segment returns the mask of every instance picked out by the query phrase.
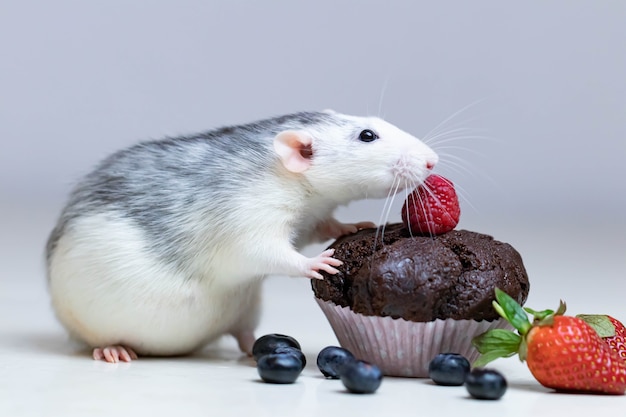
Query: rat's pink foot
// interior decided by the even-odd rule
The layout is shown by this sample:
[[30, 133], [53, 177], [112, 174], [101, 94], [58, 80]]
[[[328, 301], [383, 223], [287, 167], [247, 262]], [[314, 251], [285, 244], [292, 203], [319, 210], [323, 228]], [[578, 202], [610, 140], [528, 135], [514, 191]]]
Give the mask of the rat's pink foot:
[[243, 331], [231, 334], [236, 338], [239, 347], [242, 352], [247, 354], [248, 356], [252, 356], [252, 349], [255, 341], [255, 337], [252, 331]]
[[307, 266], [308, 270], [306, 274], [307, 277], [317, 279], [323, 279], [323, 277], [318, 271], [322, 270], [328, 273], [333, 275], [339, 272], [335, 267], [340, 266], [344, 263], [339, 260], [332, 257], [334, 253], [334, 249], [328, 249], [318, 256], [314, 258], [309, 258], [308, 260], [309, 262]]
[[112, 363], [116, 363], [120, 361], [129, 362], [134, 359], [138, 358], [137, 354], [130, 348], [118, 345], [109, 346], [102, 348], [95, 348], [93, 351], [93, 358], [96, 360], [102, 360], [106, 362]]

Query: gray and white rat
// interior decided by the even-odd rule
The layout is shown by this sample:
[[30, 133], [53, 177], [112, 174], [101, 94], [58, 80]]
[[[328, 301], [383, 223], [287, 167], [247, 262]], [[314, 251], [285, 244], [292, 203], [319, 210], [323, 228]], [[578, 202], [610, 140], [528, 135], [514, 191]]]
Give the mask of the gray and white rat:
[[110, 362], [129, 361], [140, 355], [179, 355], [189, 353], [227, 333], [235, 336], [242, 351], [250, 354], [260, 311], [260, 288], [264, 277], [273, 274], [320, 279], [319, 269], [333, 274], [341, 263], [330, 249], [311, 259], [297, 252], [305, 244], [335, 238], [375, 224], [371, 223], [343, 224], [333, 218], [333, 211], [339, 206], [364, 197], [381, 198], [423, 182], [439, 158], [425, 143], [380, 118], [348, 116], [331, 111], [302, 112], [194, 135], [139, 143], [106, 158], [77, 185], [49, 238], [46, 251], [49, 290], [56, 315], [71, 335], [94, 348], [93, 357]]

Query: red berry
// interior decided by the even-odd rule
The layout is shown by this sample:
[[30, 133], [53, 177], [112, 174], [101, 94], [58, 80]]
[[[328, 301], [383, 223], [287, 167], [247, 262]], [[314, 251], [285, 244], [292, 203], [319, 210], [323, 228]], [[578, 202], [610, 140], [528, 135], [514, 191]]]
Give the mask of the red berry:
[[612, 350], [614, 350], [622, 359], [626, 361], [626, 328], [621, 322], [611, 316], [607, 316], [615, 328], [615, 335], [611, 337], [606, 337], [602, 339], [608, 343]]
[[404, 203], [402, 210], [402, 219], [406, 227], [414, 234], [438, 235], [445, 233], [454, 229], [458, 223], [460, 216], [460, 208], [458, 198], [452, 182], [442, 176], [434, 175], [430, 175], [425, 181], [408, 196]]
[[622, 360], [626, 361], [626, 328], [619, 320], [607, 315], [596, 315], [582, 314], [577, 316], [592, 326], [597, 333]]
[[626, 387], [626, 364], [597, 335], [593, 328], [579, 318], [568, 316], [555, 316], [553, 325], [538, 327], [534, 327], [527, 336], [527, 355], [526, 359], [529, 369], [535, 378], [544, 386], [562, 391], [597, 392], [611, 394], [624, 394]]
[[[508, 321], [518, 332], [499, 329], [489, 331], [473, 339], [473, 344], [482, 355], [473, 365], [479, 367], [498, 357], [509, 357], [517, 352], [521, 361], [526, 361], [531, 374], [544, 386], [560, 391], [601, 393], [623, 395], [626, 391], [626, 362], [605, 342], [596, 329], [581, 318], [564, 315], [565, 305], [562, 301], [557, 311], [549, 310], [537, 311], [527, 308], [523, 309], [516, 301], [501, 290], [496, 289], [496, 301], [493, 305], [500, 315]], [[532, 324], [528, 319], [527, 313], [531, 313], [534, 317]]]

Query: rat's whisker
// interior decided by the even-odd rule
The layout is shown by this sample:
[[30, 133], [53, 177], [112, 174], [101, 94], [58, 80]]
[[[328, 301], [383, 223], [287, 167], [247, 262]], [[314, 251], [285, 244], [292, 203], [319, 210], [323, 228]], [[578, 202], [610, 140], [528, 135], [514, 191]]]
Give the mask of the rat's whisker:
[[392, 206], [395, 198], [395, 194], [397, 191], [401, 180], [396, 176], [393, 182], [385, 201], [378, 224], [375, 235], [373, 251], [375, 251], [377, 246], [379, 236], [384, 236], [385, 224]]
[[[426, 224], [428, 229], [428, 233], [431, 237], [434, 236], [433, 221], [432, 223], [433, 215], [431, 207], [425, 200], [422, 196], [418, 194], [418, 202], [420, 205], [421, 211], [427, 217]], [[424, 188], [428, 194], [434, 196], [434, 194], [429, 186], [425, 183]], [[438, 200], [436, 196], [434, 197]]]
[[[472, 210], [477, 211], [477, 209], [473, 205], [470, 200], [467, 196], [469, 193], [461, 186], [458, 183], [454, 183], [450, 180], [446, 178], [443, 178], [445, 182], [446, 182], [453, 187], [457, 195], [457, 199], [465, 201], [469, 205]], [[440, 200], [438, 196], [434, 193], [430, 187], [425, 187], [428, 194], [434, 199], [437, 204], [445, 207]], [[449, 213], [446, 211], [447, 214], [451, 214]]]
[[486, 154], [477, 150], [466, 147], [460, 146], [449, 146], [437, 147], [436, 150], [437, 154], [441, 157], [463, 159], [457, 155], [448, 152], [446, 151], [453, 150], [461, 151], [463, 152], [476, 155], [477, 156], [485, 158]]
[[452, 133], [471, 132], [477, 130], [467, 126], [478, 118], [472, 117], [455, 123], [446, 125], [442, 125], [428, 132], [422, 139], [429, 142], [435, 138], [452, 134]]
[[[395, 186], [393, 193], [392, 199], [392, 203], [393, 203], [393, 200], [397, 194], [400, 188], [401, 181], [398, 181]], [[387, 208], [387, 212], [385, 216], [385, 224], [388, 223], [389, 218], [392, 206], [394, 205], [392, 204], [389, 204]]]
[[382, 238], [384, 242], [384, 234], [388, 221], [391, 209], [393, 206], [393, 201], [394, 201], [398, 191], [400, 187], [401, 182], [402, 181], [398, 180], [395, 185], [394, 188], [393, 193], [391, 197], [391, 202], [387, 207], [387, 209], [385, 215], [385, 220], [381, 227], [382, 227], [381, 236], [381, 240]]
[[452, 171], [456, 172], [462, 176], [466, 176], [475, 177], [477, 173], [468, 166], [462, 160], [458, 162], [456, 161], [449, 160], [440, 164], [440, 168], [447, 167]]
[[430, 136], [437, 132], [443, 126], [450, 121], [456, 117], [460, 114], [466, 111], [470, 108], [485, 100], [483, 99], [479, 99], [465, 106], [448, 117], [442, 121], [432, 129], [424, 136], [423, 141], [426, 142]]
[[386, 213], [390, 210], [389, 207], [391, 207], [393, 203], [395, 193], [394, 189], [398, 190], [395, 184], [400, 182], [400, 179], [396, 177], [393, 182], [392, 186], [389, 191], [384, 203], [380, 217], [378, 222], [379, 226], [383, 224], [386, 220]]
[[486, 181], [496, 189], [500, 189], [501, 187], [498, 182], [490, 175], [481, 169], [474, 169], [468, 161], [455, 155], [441, 154], [446, 156], [441, 158], [439, 164], [438, 163], [439, 168], [447, 168], [463, 176], [475, 177], [480, 177], [482, 181]]
[[384, 115], [382, 114], [382, 110], [384, 98], [387, 88], [389, 80], [389, 76], [388, 74], [385, 78], [381, 92], [379, 100], [378, 108], [378, 112], [377, 114], [380, 118], [384, 119]]
[[465, 188], [458, 184], [454, 184], [454, 186], [458, 199], [464, 201], [472, 210], [476, 212], [478, 211], [476, 207], [472, 204], [470, 199], [469, 198], [469, 193]]
[[499, 141], [495, 137], [484, 134], [478, 134], [481, 132], [487, 132], [486, 129], [471, 128], [467, 127], [442, 132], [434, 137], [429, 138], [429, 143], [439, 143], [440, 141], [449, 139], [454, 140], [461, 140], [474, 139], [490, 141]]
[[460, 128], [446, 130], [429, 137], [423, 140], [426, 143], [430, 145], [435, 145], [440, 142], [446, 140], [454, 140], [475, 139], [490, 140], [495, 139], [491, 137], [477, 134], [482, 130], [476, 128], [464, 127], [458, 127]]
[[[409, 231], [409, 236], [414, 237], [412, 229], [410, 220], [411, 216], [411, 210], [417, 212], [417, 208], [416, 204], [415, 197], [417, 193], [412, 193], [414, 192], [407, 189], [405, 191], [405, 201], [407, 202], [405, 210], [406, 222], [407, 227]], [[415, 189], [415, 187], [412, 188]]]

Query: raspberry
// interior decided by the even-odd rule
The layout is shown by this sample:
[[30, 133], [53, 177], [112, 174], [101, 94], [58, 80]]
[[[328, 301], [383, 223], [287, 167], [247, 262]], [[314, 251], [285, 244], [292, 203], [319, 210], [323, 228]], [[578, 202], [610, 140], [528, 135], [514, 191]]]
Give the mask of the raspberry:
[[414, 234], [437, 235], [445, 233], [454, 229], [458, 223], [460, 216], [460, 208], [457, 196], [452, 182], [438, 175], [430, 175], [424, 182], [409, 195], [404, 203], [402, 210], [402, 219], [406, 227]]

